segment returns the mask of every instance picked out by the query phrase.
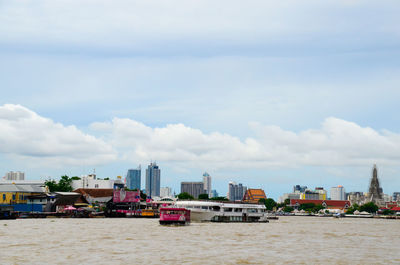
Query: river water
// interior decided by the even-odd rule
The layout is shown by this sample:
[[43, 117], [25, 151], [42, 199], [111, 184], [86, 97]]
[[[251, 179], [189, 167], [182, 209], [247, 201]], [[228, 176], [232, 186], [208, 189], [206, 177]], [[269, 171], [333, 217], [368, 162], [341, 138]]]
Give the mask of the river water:
[[6, 220], [0, 221], [0, 264], [169, 264], [285, 264], [289, 263], [302, 264], [400, 264], [400, 220], [364, 219], [341, 219], [314, 217], [282, 217], [269, 223], [252, 224], [238, 223], [195, 223], [182, 227], [161, 227], [156, 219], [35, 219]]

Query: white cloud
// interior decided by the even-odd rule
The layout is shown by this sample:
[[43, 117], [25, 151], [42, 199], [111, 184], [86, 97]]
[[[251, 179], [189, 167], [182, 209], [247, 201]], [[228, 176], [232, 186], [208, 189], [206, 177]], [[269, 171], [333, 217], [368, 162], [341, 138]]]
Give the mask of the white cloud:
[[111, 122], [91, 124], [91, 129], [107, 134], [106, 138], [120, 153], [123, 159], [136, 163], [154, 160], [178, 164], [183, 167], [204, 168], [235, 168], [239, 169], [248, 168], [292, 167], [305, 165], [326, 166], [353, 166], [371, 164], [375, 162], [382, 164], [397, 165], [400, 157], [400, 134], [385, 131], [379, 132], [371, 128], [360, 126], [354, 123], [335, 118], [327, 118], [323, 123], [321, 128], [305, 130], [298, 133], [281, 129], [276, 126], [264, 126], [256, 123], [250, 124], [250, 128], [256, 136], [242, 140], [231, 135], [217, 132], [206, 134], [200, 130], [191, 128], [181, 124], [170, 124], [161, 128], [152, 128], [134, 120], [115, 118]]
[[70, 165], [80, 166], [85, 165], [96, 165], [110, 162], [116, 159], [116, 154], [111, 146], [103, 141], [82, 132], [74, 126], [65, 126], [61, 124], [40, 116], [36, 113], [20, 105], [7, 104], [0, 107], [0, 153], [10, 156], [17, 160], [22, 160], [33, 163], [44, 165], [47, 167], [56, 167]]

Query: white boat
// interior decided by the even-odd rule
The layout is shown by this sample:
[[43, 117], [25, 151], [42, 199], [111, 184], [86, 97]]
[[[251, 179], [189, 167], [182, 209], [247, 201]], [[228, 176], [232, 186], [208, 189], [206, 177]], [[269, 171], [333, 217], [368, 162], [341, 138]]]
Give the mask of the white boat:
[[223, 202], [201, 201], [176, 201], [175, 204], [178, 207], [186, 208], [191, 210], [191, 220], [201, 222], [207, 221], [216, 222], [268, 222], [268, 217], [266, 214], [266, 209], [265, 205], [259, 204], [236, 203], [232, 202]]

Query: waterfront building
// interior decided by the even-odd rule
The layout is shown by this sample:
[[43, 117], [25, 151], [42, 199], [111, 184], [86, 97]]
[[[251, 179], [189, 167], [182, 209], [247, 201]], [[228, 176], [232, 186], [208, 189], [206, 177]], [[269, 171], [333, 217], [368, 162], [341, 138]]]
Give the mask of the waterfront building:
[[161, 187], [160, 190], [160, 197], [162, 198], [169, 197], [173, 197], [172, 190], [170, 187]]
[[74, 192], [81, 194], [81, 198], [89, 204], [98, 203], [106, 203], [112, 199], [113, 197], [113, 193], [114, 189], [85, 189], [79, 188], [81, 189], [74, 190]]
[[185, 192], [189, 194], [195, 198], [198, 198], [200, 194], [204, 194], [205, 192], [204, 187], [204, 183], [202, 182], [181, 182], [181, 193], [183, 193]]
[[383, 205], [383, 191], [380, 185], [377, 172], [377, 168], [376, 165], [374, 165], [372, 173], [372, 177], [370, 183], [369, 190], [367, 198], [368, 201], [373, 202], [378, 205]]
[[25, 180], [25, 173], [23, 172], [18, 171], [14, 172], [15, 171], [11, 171], [6, 173], [3, 179], [7, 181], [14, 180], [21, 181]]
[[135, 169], [129, 169], [126, 176], [126, 184], [127, 188], [133, 190], [137, 189], [140, 190], [141, 188], [141, 167], [139, 164], [139, 167]]
[[208, 194], [209, 198], [213, 197], [212, 196], [212, 190], [211, 181], [211, 177], [206, 171], [203, 175], [203, 180], [204, 188], [203, 188], [206, 194]]
[[160, 195], [160, 175], [161, 175], [159, 166], [154, 162], [154, 164], [152, 161], [146, 170], [146, 192], [147, 196], [155, 197], [159, 197]]
[[291, 199], [290, 202], [290, 206], [295, 207], [293, 208], [298, 209], [299, 206], [303, 204], [307, 204], [312, 203], [316, 205], [321, 205], [325, 208], [327, 209], [331, 209], [344, 210], [351, 206], [350, 201], [344, 200], [311, 200], [295, 199]]
[[278, 203], [283, 203], [286, 201], [284, 200], [291, 199], [300, 199], [300, 194], [302, 193], [298, 192], [293, 192], [295, 193], [286, 193], [279, 197], [278, 199]]
[[267, 199], [266, 195], [265, 194], [264, 190], [260, 189], [249, 189], [247, 190], [246, 190], [245, 194], [243, 197], [243, 202], [256, 203], [258, 203], [260, 199]]
[[45, 194], [46, 190], [45, 186], [31, 185], [4, 184], [4, 183], [0, 185], [0, 205], [6, 205], [13, 206], [14, 211], [34, 211], [41, 212], [43, 209], [42, 204], [28, 204], [29, 197], [35, 195], [41, 195]]
[[340, 185], [336, 186], [338, 187], [332, 187], [330, 191], [330, 196], [331, 200], [347, 200], [346, 195], [344, 187]]
[[315, 190], [312, 190], [306, 189], [304, 192], [300, 193], [300, 199], [307, 200], [326, 200], [327, 198], [327, 191], [325, 190], [321, 187], [316, 187]]
[[75, 180], [72, 180], [71, 185], [71, 186], [73, 190], [80, 189], [113, 189], [117, 184], [117, 186], [124, 185], [119, 177], [117, 180], [112, 180], [108, 178], [102, 179], [98, 179], [96, 175], [97, 174], [90, 174], [88, 175], [84, 175]]
[[247, 187], [242, 185], [241, 183], [237, 184], [236, 183], [231, 181], [228, 185], [228, 196], [227, 196], [230, 201], [241, 201], [247, 190]]

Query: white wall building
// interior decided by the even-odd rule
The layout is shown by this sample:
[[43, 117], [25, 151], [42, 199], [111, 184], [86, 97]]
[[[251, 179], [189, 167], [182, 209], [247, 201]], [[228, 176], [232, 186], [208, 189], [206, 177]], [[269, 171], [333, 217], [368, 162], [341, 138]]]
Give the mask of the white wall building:
[[16, 172], [10, 171], [9, 173], [8, 171], [4, 177], [4, 180], [16, 180], [21, 181], [25, 180], [25, 173], [23, 172], [18, 171]]
[[73, 190], [80, 189], [78, 188], [93, 189], [113, 189], [115, 183], [122, 183], [121, 179], [116, 180], [106, 179], [97, 179], [95, 174], [91, 174], [89, 175], [80, 177], [80, 180], [73, 180], [71, 184]]
[[343, 186], [339, 185], [339, 186], [331, 188], [330, 193], [331, 200], [347, 200], [345, 190]]
[[161, 187], [160, 190], [160, 197], [163, 198], [168, 197], [172, 197], [172, 189], [169, 187]]

